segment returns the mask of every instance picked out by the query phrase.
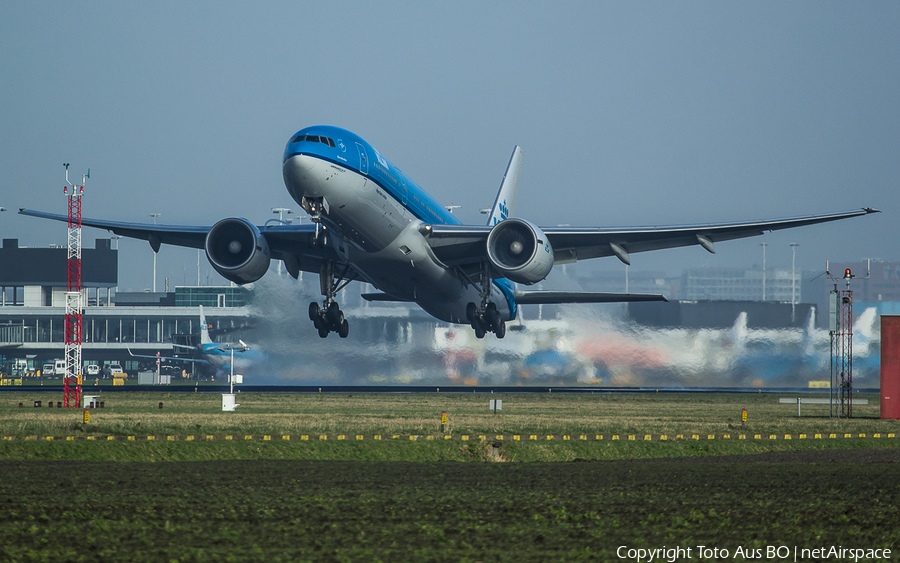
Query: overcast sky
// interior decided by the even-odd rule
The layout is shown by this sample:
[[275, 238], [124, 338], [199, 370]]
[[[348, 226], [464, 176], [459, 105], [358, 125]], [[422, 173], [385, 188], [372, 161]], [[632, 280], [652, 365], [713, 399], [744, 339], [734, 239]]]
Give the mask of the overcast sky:
[[[525, 154], [516, 214], [543, 225], [626, 226], [762, 219], [876, 206], [883, 214], [717, 245], [716, 256], [697, 248], [632, 255], [632, 268], [680, 271], [681, 266], [761, 264], [761, 242], [768, 243], [768, 268], [790, 268], [790, 242], [798, 242], [797, 267], [824, 270], [825, 261], [871, 257], [900, 262], [898, 191], [900, 172], [900, 4], [893, 2], [304, 2], [0, 2], [0, 207], [0, 236], [34, 247], [65, 243], [65, 225], [15, 215], [20, 206], [64, 214], [64, 161], [75, 180], [90, 168], [83, 207], [85, 217], [151, 222], [149, 214], [158, 211], [161, 223], [209, 225], [225, 216], [242, 216], [262, 225], [277, 205], [299, 209], [286, 193], [281, 176], [281, 154], [288, 138], [303, 126], [325, 123], [345, 127], [361, 135], [441, 202], [458, 204], [461, 219], [482, 224], [478, 209], [491, 205], [511, 151], [519, 143]], [[147, 242], [121, 240], [120, 288], [137, 290], [151, 287], [152, 253]], [[162, 247], [157, 286], [197, 282], [196, 251]], [[107, 233], [86, 228], [86, 247]], [[600, 260], [610, 269], [623, 268], [614, 257]], [[203, 257], [203, 282], [211, 270]]]

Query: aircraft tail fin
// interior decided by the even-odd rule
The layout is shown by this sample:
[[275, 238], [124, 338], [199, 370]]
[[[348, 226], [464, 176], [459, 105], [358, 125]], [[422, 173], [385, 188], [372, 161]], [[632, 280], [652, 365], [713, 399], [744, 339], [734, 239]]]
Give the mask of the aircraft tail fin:
[[517, 196], [519, 178], [523, 152], [519, 146], [516, 146], [513, 151], [496, 198], [490, 213], [487, 223], [488, 226], [492, 226], [514, 215]]
[[201, 346], [203, 344], [209, 344], [213, 343], [212, 339], [210, 338], [208, 329], [209, 327], [206, 320], [202, 305], [201, 304], [200, 309]]

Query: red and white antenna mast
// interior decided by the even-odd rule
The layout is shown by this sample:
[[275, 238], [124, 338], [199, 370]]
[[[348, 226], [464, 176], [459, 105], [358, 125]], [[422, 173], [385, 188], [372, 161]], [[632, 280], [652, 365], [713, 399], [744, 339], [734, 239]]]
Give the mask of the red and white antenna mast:
[[68, 237], [67, 282], [65, 328], [65, 351], [66, 371], [64, 379], [64, 407], [80, 408], [82, 400], [82, 383], [83, 373], [82, 350], [82, 319], [83, 315], [82, 296], [82, 256], [81, 239], [82, 217], [82, 199], [85, 181], [91, 172], [83, 175], [82, 185], [78, 187], [68, 181], [68, 173], [69, 163], [65, 163], [67, 185], [64, 190], [68, 203]]

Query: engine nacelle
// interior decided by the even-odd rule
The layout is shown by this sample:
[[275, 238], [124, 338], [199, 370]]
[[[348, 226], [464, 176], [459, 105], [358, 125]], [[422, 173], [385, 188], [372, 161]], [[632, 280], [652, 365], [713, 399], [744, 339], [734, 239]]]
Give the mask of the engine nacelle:
[[270, 259], [270, 253], [267, 241], [256, 226], [242, 218], [227, 218], [219, 221], [210, 229], [205, 242], [205, 248], [208, 259], [217, 272], [230, 281], [240, 284], [251, 283], [261, 278], [268, 270]]
[[507, 278], [515, 282], [530, 285], [545, 279], [552, 269], [554, 262], [554, 252], [545, 234], [535, 225], [523, 219], [511, 218], [502, 221], [493, 227], [487, 238], [487, 253], [492, 265]]

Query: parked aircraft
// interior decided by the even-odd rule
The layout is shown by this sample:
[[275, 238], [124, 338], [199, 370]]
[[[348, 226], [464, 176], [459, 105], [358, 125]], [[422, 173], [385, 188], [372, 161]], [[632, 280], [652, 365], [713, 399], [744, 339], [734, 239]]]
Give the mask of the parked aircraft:
[[173, 357], [142, 355], [134, 354], [129, 348], [129, 353], [134, 357], [195, 363], [211, 366], [217, 370], [228, 372], [231, 368], [232, 357], [234, 358], [235, 370], [245, 370], [253, 364], [258, 364], [264, 360], [264, 355], [259, 351], [249, 346], [239, 339], [238, 344], [213, 342], [209, 332], [210, 325], [206, 320], [202, 305], [200, 308], [200, 343], [195, 346], [191, 346], [179, 344], [173, 344], [174, 347], [198, 354], [200, 358], [184, 357]]
[[[83, 219], [82, 225], [106, 229], [121, 236], [147, 240], [156, 253], [162, 243], [204, 249], [212, 266], [226, 279], [244, 285], [264, 276], [272, 259], [281, 260], [295, 279], [301, 271], [318, 273], [323, 301], [309, 304], [309, 317], [323, 339], [332, 331], [346, 338], [350, 327], [335, 297], [351, 281], [369, 282], [380, 292], [363, 296], [370, 301], [414, 302], [431, 315], [446, 322], [472, 325], [478, 339], [490, 332], [503, 339], [507, 322], [516, 318], [519, 305], [667, 300], [663, 295], [590, 292], [533, 291], [519, 289], [515, 284], [532, 285], [546, 279], [554, 265], [613, 255], [628, 265], [632, 253], [694, 245], [715, 253], [713, 243], [876, 212], [869, 208], [843, 212], [761, 221], [657, 227], [602, 228], [542, 227], [514, 215], [523, 150], [515, 147], [485, 225], [465, 225], [360, 136], [330, 125], [303, 128], [289, 139], [283, 155], [283, 180], [290, 195], [310, 216], [311, 224], [256, 226], [245, 218], [228, 217], [210, 226], [175, 226]], [[63, 215], [20, 209], [21, 214], [63, 221], [69, 220]]]

